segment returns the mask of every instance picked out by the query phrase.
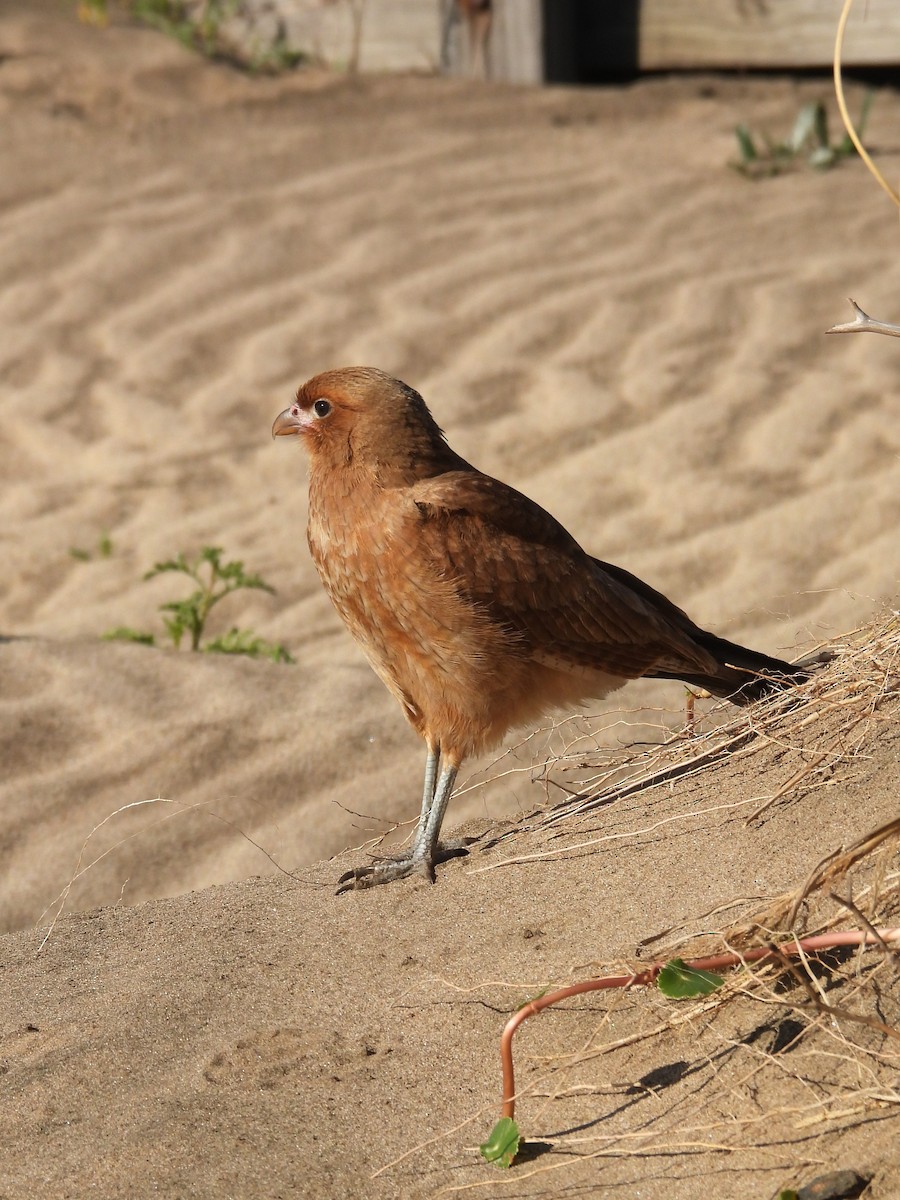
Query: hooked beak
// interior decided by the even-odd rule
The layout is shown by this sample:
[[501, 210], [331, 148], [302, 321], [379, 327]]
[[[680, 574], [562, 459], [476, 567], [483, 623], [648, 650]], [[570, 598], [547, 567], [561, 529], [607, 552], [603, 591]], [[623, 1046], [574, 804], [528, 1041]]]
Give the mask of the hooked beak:
[[302, 418], [301, 409], [295, 404], [279, 414], [272, 427], [272, 437], [295, 435], [302, 431], [305, 423]]

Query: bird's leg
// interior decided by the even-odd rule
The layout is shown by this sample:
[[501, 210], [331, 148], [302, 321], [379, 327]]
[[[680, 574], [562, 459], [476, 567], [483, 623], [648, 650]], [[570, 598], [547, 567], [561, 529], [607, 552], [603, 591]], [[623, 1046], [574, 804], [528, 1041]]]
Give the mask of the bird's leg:
[[467, 853], [467, 841], [459, 840], [440, 846], [437, 840], [458, 771], [458, 764], [448, 764], [439, 774], [440, 758], [440, 746], [428, 744], [421, 813], [412, 846], [399, 856], [377, 860], [370, 865], [352, 869], [341, 876], [337, 894], [356, 889], [366, 888], [398, 879], [414, 873], [423, 873], [430, 881], [434, 882], [434, 867], [439, 863]]
[[[444, 768], [440, 775], [428, 813], [423, 812], [413, 847], [413, 859], [424, 866], [429, 875], [433, 880], [435, 862], [441, 861], [438, 843], [440, 829], [458, 771], [458, 766], [451, 763]], [[456, 843], [444, 848], [457, 854], [464, 851], [464, 846]]]
[[434, 800], [440, 762], [441, 753], [439, 744], [428, 743], [421, 810], [414, 839], [412, 852], [414, 856], [423, 838], [425, 830]]

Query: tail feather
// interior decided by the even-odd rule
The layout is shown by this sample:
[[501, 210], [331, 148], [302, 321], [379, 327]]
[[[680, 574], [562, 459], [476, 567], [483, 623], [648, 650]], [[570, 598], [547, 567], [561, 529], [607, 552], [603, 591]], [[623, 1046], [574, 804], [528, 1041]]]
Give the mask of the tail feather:
[[703, 630], [692, 621], [688, 615], [665, 596], [622, 568], [595, 558], [594, 563], [603, 571], [634, 592], [656, 611], [714, 659], [718, 667], [714, 674], [695, 674], [669, 670], [648, 673], [646, 677], [673, 679], [704, 689], [716, 696], [730, 699], [734, 704], [747, 705], [766, 695], [801, 684], [810, 678], [811, 670], [835, 657], [830, 651], [820, 651], [793, 663], [752, 650]]
[[794, 664], [750, 649], [699, 629], [694, 634], [693, 640], [717, 660], [719, 667], [715, 674], [703, 675], [678, 674], [671, 672], [661, 672], [652, 676], [658, 678], [677, 678], [690, 685], [700, 687], [719, 697], [726, 697], [736, 704], [746, 705], [766, 695], [795, 686], [808, 680], [810, 676], [808, 663]]

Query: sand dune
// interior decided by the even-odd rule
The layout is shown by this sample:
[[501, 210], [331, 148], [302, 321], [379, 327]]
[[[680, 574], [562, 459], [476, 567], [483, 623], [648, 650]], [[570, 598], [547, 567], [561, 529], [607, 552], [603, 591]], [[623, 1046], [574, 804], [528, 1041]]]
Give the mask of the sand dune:
[[[824, 855], [897, 816], [897, 688], [885, 666], [900, 637], [895, 619], [892, 643], [855, 649], [866, 670], [828, 669], [814, 695], [776, 717], [755, 714], [766, 734], [699, 774], [616, 801], [535, 814], [482, 839], [469, 859], [446, 864], [434, 888], [423, 881], [335, 898], [333, 877], [354, 858], [318, 864], [291, 881], [280, 876], [209, 889], [185, 897], [68, 916], [51, 928], [5, 936], [0, 974], [0, 1064], [6, 1101], [0, 1177], [9, 1196], [321, 1196], [426, 1197], [469, 1186], [489, 1195], [558, 1196], [603, 1191], [690, 1200], [702, 1178], [725, 1200], [778, 1193], [836, 1168], [860, 1173], [873, 1200], [896, 1196], [900, 1172], [896, 1140], [896, 1050], [876, 1022], [898, 1023], [898, 997], [891, 965], [878, 950], [844, 960], [833, 955], [815, 974], [825, 1001], [876, 1025], [817, 1014], [812, 986], [768, 974], [726, 985], [726, 998], [677, 1004], [645, 990], [588, 997], [547, 1012], [517, 1035], [518, 1120], [530, 1145], [509, 1175], [483, 1164], [476, 1150], [498, 1115], [499, 1032], [511, 1011], [555, 982], [622, 972], [692, 945], [721, 948], [721, 934], [804, 882]], [[880, 922], [898, 920], [896, 836], [832, 885]], [[803, 907], [801, 932], [841, 915], [840, 906], [815, 892]], [[781, 794], [757, 820], [745, 818]], [[873, 688], [883, 696], [870, 718]]]

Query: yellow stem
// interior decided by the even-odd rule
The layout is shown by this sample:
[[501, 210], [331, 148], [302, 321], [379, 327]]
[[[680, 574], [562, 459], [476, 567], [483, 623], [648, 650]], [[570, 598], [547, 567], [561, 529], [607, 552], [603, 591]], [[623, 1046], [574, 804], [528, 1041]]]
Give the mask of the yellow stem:
[[887, 182], [871, 158], [858, 135], [850, 117], [845, 98], [842, 84], [841, 63], [844, 35], [853, 0], [845, 0], [839, 19], [835, 42], [833, 68], [836, 98], [843, 122], [849, 136], [860, 156], [871, 173], [896, 206], [900, 209], [900, 196]]

